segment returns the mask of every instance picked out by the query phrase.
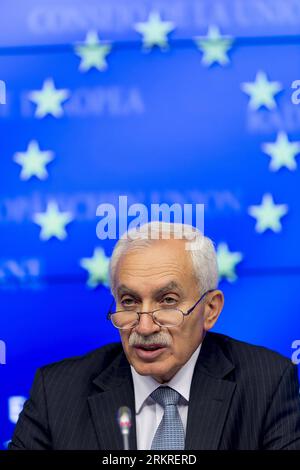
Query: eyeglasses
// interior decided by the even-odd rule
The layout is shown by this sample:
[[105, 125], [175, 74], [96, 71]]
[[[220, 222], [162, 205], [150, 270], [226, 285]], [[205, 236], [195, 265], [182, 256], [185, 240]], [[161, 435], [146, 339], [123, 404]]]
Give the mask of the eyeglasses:
[[113, 312], [111, 311], [112, 305], [107, 315], [107, 319], [111, 320], [112, 324], [119, 330], [126, 330], [131, 329], [138, 325], [140, 321], [140, 316], [144, 314], [150, 315], [154, 323], [162, 327], [166, 327], [170, 328], [179, 326], [184, 322], [184, 317], [189, 315], [208, 293], [212, 292], [216, 289], [212, 289], [205, 292], [190, 309], [186, 312], [174, 307], [170, 308], [157, 309], [152, 311], [146, 312], [141, 312], [129, 309], [125, 310], [120, 310]]

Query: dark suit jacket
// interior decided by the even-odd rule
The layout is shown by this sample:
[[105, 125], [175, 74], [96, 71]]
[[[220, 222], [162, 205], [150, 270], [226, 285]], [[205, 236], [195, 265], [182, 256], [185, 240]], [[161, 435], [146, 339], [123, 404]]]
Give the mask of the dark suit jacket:
[[[191, 387], [185, 446], [187, 450], [206, 449], [300, 449], [300, 413], [299, 386], [296, 368], [289, 360], [276, 353], [261, 347], [253, 346], [216, 333], [207, 333], [194, 371]], [[97, 449], [113, 450], [122, 449], [122, 441], [116, 418], [119, 407], [128, 406], [134, 412], [135, 406], [133, 385], [130, 367], [120, 343], [107, 345], [81, 357], [70, 359], [44, 367], [37, 371], [30, 398], [26, 403], [17, 423], [10, 449]], [[136, 449], [136, 427], [134, 421], [130, 438], [131, 449]]]

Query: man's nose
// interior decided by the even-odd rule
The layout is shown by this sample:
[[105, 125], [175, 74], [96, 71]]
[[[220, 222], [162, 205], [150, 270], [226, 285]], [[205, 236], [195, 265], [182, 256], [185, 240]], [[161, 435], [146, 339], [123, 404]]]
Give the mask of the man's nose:
[[155, 323], [152, 318], [152, 314], [145, 313], [141, 313], [140, 315], [139, 324], [135, 327], [136, 332], [142, 335], [149, 335], [160, 330], [160, 326]]

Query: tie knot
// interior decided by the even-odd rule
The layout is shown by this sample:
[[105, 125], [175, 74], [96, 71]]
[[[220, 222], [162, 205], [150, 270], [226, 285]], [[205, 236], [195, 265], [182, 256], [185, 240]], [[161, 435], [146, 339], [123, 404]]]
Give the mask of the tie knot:
[[163, 386], [165, 387], [160, 387], [158, 388], [153, 392], [151, 394], [152, 399], [165, 408], [168, 405], [177, 405], [181, 395], [175, 390], [167, 386]]

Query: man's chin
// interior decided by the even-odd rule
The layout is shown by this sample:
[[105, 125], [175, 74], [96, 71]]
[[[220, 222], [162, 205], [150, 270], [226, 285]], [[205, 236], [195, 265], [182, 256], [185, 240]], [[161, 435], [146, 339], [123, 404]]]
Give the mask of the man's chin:
[[151, 376], [155, 378], [158, 377], [162, 377], [166, 375], [170, 372], [170, 365], [167, 364], [166, 358], [162, 359], [158, 359], [151, 361], [145, 361], [139, 358], [134, 358], [131, 363], [137, 373], [144, 376]]
[[167, 365], [162, 363], [142, 364], [139, 362], [134, 362], [132, 365], [137, 373], [142, 376], [149, 376], [156, 380], [158, 383], [162, 384], [170, 381], [177, 371], [178, 370], [175, 366], [171, 369]]

